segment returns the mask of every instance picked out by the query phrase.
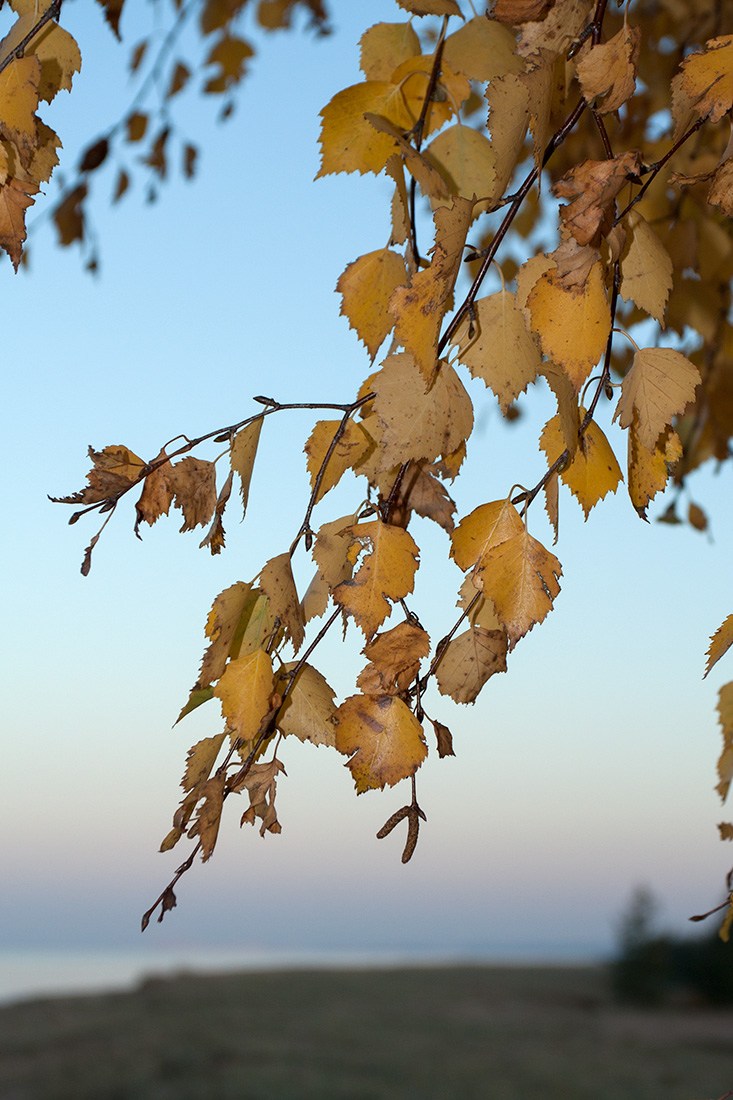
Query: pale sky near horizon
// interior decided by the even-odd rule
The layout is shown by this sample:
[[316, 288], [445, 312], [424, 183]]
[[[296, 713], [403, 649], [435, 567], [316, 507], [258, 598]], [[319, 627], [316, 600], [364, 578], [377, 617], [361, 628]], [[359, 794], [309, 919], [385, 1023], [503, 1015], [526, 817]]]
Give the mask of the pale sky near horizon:
[[[102, 197], [93, 205], [101, 246], [101, 272], [95, 280], [82, 271], [74, 250], [57, 250], [48, 226], [33, 236], [28, 274], [2, 264], [6, 325], [4, 612], [6, 676], [0, 948], [141, 947], [139, 919], [190, 849], [157, 854], [180, 795], [178, 784], [189, 745], [221, 728], [214, 702], [170, 730], [199, 668], [205, 618], [215, 594], [237, 579], [251, 580], [269, 557], [288, 548], [308, 498], [302, 450], [315, 414], [285, 413], [265, 426], [245, 525], [230, 503], [227, 550], [216, 559], [197, 547], [202, 535], [178, 536], [175, 515], [135, 540], [131, 505], [116, 515], [98, 544], [89, 578], [78, 574], [84, 548], [97, 529], [95, 518], [67, 527], [68, 511], [46, 499], [81, 488], [88, 468], [85, 447], [122, 443], [147, 458], [176, 433], [198, 434], [249, 415], [256, 392], [287, 400], [349, 401], [369, 369], [368, 358], [340, 313], [333, 286], [347, 263], [387, 242], [389, 189], [383, 179], [340, 176], [316, 181], [318, 112], [338, 89], [359, 80], [357, 38], [373, 21], [405, 18], [393, 0], [370, 0], [368, 17], [335, 0], [336, 34], [319, 42], [295, 33], [265, 39], [229, 124], [209, 125], [217, 107], [190, 98], [191, 136], [202, 143], [201, 171], [192, 183], [170, 182], [156, 205], [145, 205], [140, 188], [111, 212]], [[563, 492], [557, 553], [563, 565], [562, 591], [550, 616], [515, 648], [506, 675], [494, 677], [472, 708], [435, 696], [431, 710], [454, 731], [456, 759], [429, 758], [420, 775], [420, 800], [428, 818], [411, 865], [400, 865], [402, 832], [377, 842], [374, 832], [407, 799], [402, 787], [355, 798], [349, 773], [337, 753], [285, 743], [277, 805], [284, 832], [276, 837], [238, 829], [239, 807], [224, 817], [217, 853], [180, 881], [177, 909], [142, 937], [146, 950], [224, 945], [243, 949], [404, 950], [542, 955], [609, 951], [615, 923], [636, 884], [648, 885], [660, 899], [662, 924], [685, 933], [687, 917], [719, 902], [732, 851], [717, 839], [716, 822], [731, 818], [713, 791], [720, 741], [715, 712], [718, 685], [733, 677], [730, 659], [701, 681], [708, 638], [730, 611], [731, 471], [706, 469], [690, 480], [691, 495], [710, 513], [712, 535], [638, 520], [622, 487], [583, 523], [579, 507]], [[85, 66], [73, 90], [44, 114], [65, 141], [61, 172], [130, 95], [124, 67], [133, 28], [122, 51], [79, 0], [64, 6], [64, 21], [79, 39]], [[472, 383], [477, 415], [468, 476], [454, 486], [461, 515], [542, 473], [536, 436], [553, 407], [545, 393], [527, 399], [525, 417], [507, 431], [487, 390]], [[422, 520], [414, 529], [423, 560], [415, 605], [434, 641], [452, 624], [459, 572], [446, 564], [447, 538]], [[363, 643], [352, 629], [347, 645], [329, 638], [319, 664], [341, 696], [350, 694]], [[325, 498], [317, 522], [343, 515], [360, 502], [354, 482]], [[546, 542], [547, 526], [538, 506], [532, 532]], [[625, 449], [620, 431], [608, 429], [623, 469]], [[103, 197], [114, 187], [112, 172], [95, 183]]]

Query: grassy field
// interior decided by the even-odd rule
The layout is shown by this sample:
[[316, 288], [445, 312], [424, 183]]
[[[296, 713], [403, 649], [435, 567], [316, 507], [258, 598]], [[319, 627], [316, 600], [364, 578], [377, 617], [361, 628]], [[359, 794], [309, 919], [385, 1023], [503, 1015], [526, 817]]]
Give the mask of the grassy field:
[[719, 1097], [733, 1087], [733, 1012], [691, 1007], [642, 1011], [622, 1009], [610, 1003], [602, 970], [590, 968], [457, 967], [426, 969], [278, 972], [150, 980], [131, 993], [32, 1001], [0, 1009], [0, 1100], [419, 1100], [694, 1100]]

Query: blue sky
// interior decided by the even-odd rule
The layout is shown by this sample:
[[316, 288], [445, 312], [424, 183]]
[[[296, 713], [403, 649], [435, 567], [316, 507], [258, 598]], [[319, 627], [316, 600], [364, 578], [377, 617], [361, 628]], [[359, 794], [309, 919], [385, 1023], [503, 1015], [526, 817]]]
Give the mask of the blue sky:
[[[80, 577], [79, 563], [96, 521], [67, 526], [68, 512], [46, 498], [81, 488], [87, 471], [86, 446], [123, 443], [147, 458], [177, 432], [200, 433], [245, 417], [257, 392], [292, 401], [348, 401], [369, 369], [367, 357], [340, 312], [334, 285], [346, 264], [387, 240], [389, 188], [383, 179], [338, 176], [316, 181], [318, 112], [337, 90], [359, 79], [357, 41], [366, 25], [402, 16], [392, 0], [372, 0], [366, 20], [354, 4], [335, 3], [337, 34], [320, 42], [295, 34], [265, 39], [232, 121], [217, 127], [211, 103], [185, 101], [190, 133], [203, 144], [200, 171], [194, 183], [172, 182], [152, 207], [137, 189], [111, 212], [104, 199], [115, 177], [100, 175], [95, 213], [101, 242], [101, 275], [85, 275], [73, 250], [58, 250], [47, 227], [33, 234], [29, 274], [4, 265], [6, 396], [3, 428], [6, 534], [2, 547], [5, 666], [3, 895], [0, 901], [0, 947], [140, 947], [139, 919], [188, 850], [157, 854], [179, 796], [178, 783], [188, 745], [221, 727], [213, 703], [170, 729], [199, 668], [206, 614], [216, 593], [236, 579], [250, 579], [293, 539], [308, 496], [302, 448], [312, 425], [311, 414], [289, 413], [265, 426], [246, 524], [229, 517], [227, 551], [214, 560], [170, 520], [134, 539], [130, 511], [115, 516], [97, 547], [90, 577]], [[660, 897], [664, 923], [683, 931], [687, 915], [717, 903], [731, 856], [714, 827], [725, 815], [713, 790], [719, 741], [715, 712], [716, 687], [732, 676], [724, 661], [704, 684], [701, 678], [709, 636], [730, 611], [731, 473], [704, 470], [690, 483], [694, 498], [710, 512], [713, 536], [638, 520], [623, 490], [583, 521], [579, 507], [563, 493], [558, 554], [565, 572], [555, 610], [511, 655], [508, 675], [494, 677], [473, 708], [435, 700], [431, 711], [452, 728], [458, 756], [441, 762], [432, 755], [420, 774], [420, 801], [428, 816], [413, 863], [403, 868], [399, 835], [378, 843], [374, 832], [405, 799], [401, 789], [355, 796], [341, 756], [286, 743], [277, 805], [284, 832], [264, 839], [226, 814], [216, 855], [180, 882], [178, 909], [144, 936], [145, 949], [183, 948], [425, 950], [540, 955], [607, 950], [632, 887], [645, 883]], [[525, 416], [508, 431], [482, 384], [471, 384], [477, 415], [467, 476], [455, 487], [460, 514], [542, 474], [536, 437], [554, 407], [545, 392], [527, 399]], [[64, 139], [62, 169], [130, 97], [124, 56], [95, 15], [77, 3], [66, 4], [63, 16], [79, 40], [85, 65], [71, 96], [62, 94], [47, 117]], [[446, 563], [447, 538], [422, 521], [414, 529], [423, 560], [415, 604], [434, 641], [452, 624], [459, 571]], [[319, 664], [341, 696], [350, 693], [362, 643], [352, 629], [348, 646], [329, 639]], [[359, 503], [354, 481], [325, 498], [317, 522], [338, 517]], [[549, 537], [539, 506], [529, 526], [540, 540]], [[608, 429], [621, 460], [626, 450], [621, 432]]]

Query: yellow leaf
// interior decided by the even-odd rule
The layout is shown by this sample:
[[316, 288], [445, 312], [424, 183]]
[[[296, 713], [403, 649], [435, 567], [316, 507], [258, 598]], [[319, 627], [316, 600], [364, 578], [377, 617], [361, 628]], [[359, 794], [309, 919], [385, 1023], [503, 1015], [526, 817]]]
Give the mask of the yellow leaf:
[[515, 40], [510, 31], [499, 23], [481, 14], [473, 18], [446, 38], [442, 57], [452, 70], [481, 83], [487, 83], [509, 74], [520, 72], [523, 68], [521, 60], [514, 54]]
[[704, 50], [687, 56], [682, 63], [682, 85], [685, 92], [690, 97], [699, 116], [717, 123], [733, 105], [733, 35], [729, 34], [708, 41]]
[[273, 674], [271, 657], [264, 650], [260, 649], [229, 662], [214, 690], [214, 695], [221, 700], [222, 713], [230, 730], [243, 740], [248, 741], [257, 736], [263, 718], [268, 714], [273, 686]]
[[21, 163], [24, 167], [28, 165], [38, 140], [37, 135], [35, 111], [38, 107], [39, 97], [38, 89], [41, 76], [41, 63], [35, 55], [14, 59], [0, 74], [0, 135], [16, 146]]
[[[331, 720], [335, 711], [334, 700], [335, 694], [319, 671], [306, 663], [300, 669], [279, 714], [278, 727], [283, 735], [293, 735], [303, 742], [307, 741], [318, 746], [335, 747], [335, 730]], [[297, 661], [283, 665], [282, 678], [278, 680], [278, 688], [282, 690], [290, 672], [297, 666]]]
[[420, 663], [430, 653], [430, 640], [426, 630], [406, 620], [390, 630], [376, 636], [362, 651], [370, 662], [360, 674], [356, 684], [365, 694], [396, 695], [406, 691], [418, 676]]
[[404, 61], [421, 53], [419, 39], [410, 21], [406, 23], [379, 23], [366, 30], [360, 40], [360, 67], [367, 80], [376, 81], [389, 81], [394, 70]]
[[650, 450], [640, 442], [638, 437], [637, 418], [635, 413], [634, 420], [629, 430], [628, 447], [628, 489], [631, 502], [641, 517], [646, 519], [646, 507], [659, 491], [663, 491], [671, 471], [682, 455], [682, 445], [676, 432], [669, 426], [660, 436], [654, 449]]
[[504, 290], [474, 302], [474, 316], [463, 321], [451, 341], [458, 347], [460, 359], [474, 377], [480, 378], [495, 394], [505, 415], [510, 406], [535, 378], [542, 364], [541, 355], [532, 335], [528, 332], [522, 312], [514, 294]]
[[34, 203], [34, 196], [38, 191], [38, 187], [31, 183], [22, 183], [16, 179], [10, 178], [0, 189], [0, 246], [8, 253], [16, 272], [20, 263], [23, 243], [26, 239], [25, 214], [28, 207]]
[[382, 368], [373, 378], [372, 387], [376, 394], [373, 406], [383, 430], [382, 455], [385, 467], [392, 467], [408, 461], [423, 459], [428, 460], [452, 453], [470, 435], [473, 425], [472, 403], [454, 369], [443, 362], [431, 386], [426, 393], [424, 377], [409, 353], [396, 353], [387, 357]]
[[605, 44], [589, 44], [583, 48], [576, 62], [577, 74], [584, 98], [590, 103], [596, 98], [604, 100], [595, 106], [600, 114], [612, 113], [618, 110], [634, 92], [641, 39], [641, 27], [628, 27], [625, 22], [623, 28]]
[[400, 223], [404, 220], [406, 224], [404, 236], [399, 232], [393, 243], [399, 243], [397, 237], [402, 236], [403, 242], [409, 236], [410, 228], [409, 204], [404, 183], [400, 186], [394, 163], [402, 161], [416, 182], [424, 196], [428, 197], [434, 209], [437, 205], [445, 205], [449, 200], [449, 189], [446, 181], [441, 173], [426, 156], [417, 151], [407, 138], [389, 121], [375, 114], [368, 113], [364, 116], [371, 126], [380, 133], [387, 135], [393, 140], [398, 150], [388, 160], [384, 170], [398, 181], [399, 200], [404, 210], [404, 214], [400, 216], [395, 215], [394, 220]]
[[204, 655], [199, 677], [192, 693], [210, 684], [222, 675], [228, 658], [236, 658], [257, 650], [271, 633], [273, 626], [273, 619], [269, 610], [268, 601], [261, 591], [250, 583], [238, 582], [220, 593], [214, 601], [205, 626], [205, 634], [210, 643]]
[[720, 658], [726, 653], [733, 643], [733, 615], [729, 615], [716, 632], [711, 638], [711, 643], [707, 652], [708, 660], [703, 678], [705, 678]]
[[492, 200], [497, 201], [504, 194], [524, 147], [524, 140], [529, 122], [529, 91], [518, 75], [511, 74], [491, 82], [485, 92], [489, 105], [488, 127], [494, 152], [496, 181]]
[[524, 529], [521, 532], [493, 547], [484, 553], [477, 568], [476, 583], [493, 603], [498, 617], [508, 633], [510, 650], [537, 623], [542, 622], [553, 606], [553, 602], [560, 590], [557, 578], [563, 573], [558, 559]]
[[[344, 431], [329, 457], [315, 499], [315, 503], [319, 502], [328, 491], [336, 485], [347, 470], [356, 466], [363, 460], [371, 446], [371, 439], [360, 424], [349, 421]], [[315, 487], [316, 480], [341, 421], [318, 421], [315, 426], [304, 448], [307, 457], [307, 467], [310, 475], [311, 489]]]
[[207, 737], [199, 741], [188, 751], [185, 771], [180, 784], [186, 792], [199, 791], [208, 779], [220, 752], [225, 736], [225, 732], [211, 737]]
[[[25, 48], [24, 57], [36, 56], [40, 63], [40, 76], [38, 86], [38, 98], [49, 103], [60, 90], [71, 91], [73, 76], [81, 69], [81, 56], [78, 45], [73, 37], [53, 20], [49, 20], [40, 32], [36, 34]], [[50, 5], [36, 0], [23, 0], [23, 3], [13, 3], [18, 18], [0, 45], [0, 61], [5, 59], [35, 27], [40, 17]]]
[[342, 296], [341, 314], [347, 316], [351, 328], [355, 329], [372, 360], [394, 325], [394, 318], [387, 310], [388, 299], [396, 288], [407, 283], [408, 275], [404, 258], [387, 247], [367, 254], [348, 265], [338, 281], [336, 289]]
[[240, 476], [243, 516], [246, 514], [251, 479], [263, 422], [263, 418], [258, 418], [241, 429], [234, 438], [230, 452], [230, 462], [232, 470]]
[[382, 789], [386, 785], [392, 786], [401, 780], [413, 776], [427, 755], [427, 750], [421, 725], [401, 699], [387, 695], [353, 695], [346, 699], [335, 712], [336, 732], [336, 748], [341, 752], [351, 756], [346, 765], [351, 771], [358, 794], [370, 789]]
[[260, 587], [270, 601], [269, 611], [271, 615], [280, 620], [286, 634], [292, 641], [294, 652], [297, 653], [303, 642], [305, 634], [301, 608], [291, 568], [290, 554], [286, 552], [269, 560], [260, 574]]
[[439, 207], [434, 214], [436, 233], [431, 266], [416, 273], [408, 287], [398, 287], [391, 296], [389, 310], [396, 319], [394, 334], [396, 341], [412, 354], [429, 383], [432, 379], [436, 368], [437, 349], [441, 326], [461, 264], [464, 244], [471, 220], [473, 204], [470, 200], [455, 198], [450, 207]]
[[339, 91], [321, 112], [322, 122], [321, 134], [322, 164], [316, 178], [333, 173], [358, 171], [363, 174], [367, 172], [379, 173], [395, 150], [395, 141], [387, 134], [377, 132], [364, 117], [367, 112], [384, 116], [400, 130], [407, 131], [413, 126], [413, 120], [400, 88], [389, 81], [367, 81]]
[[318, 530], [313, 548], [313, 557], [323, 578], [331, 591], [351, 576], [360, 551], [360, 543], [352, 533], [350, 526], [353, 522], [353, 516], [345, 516], [322, 525]]
[[490, 549], [523, 532], [524, 528], [521, 518], [515, 508], [508, 499], [482, 504], [461, 521], [452, 536], [451, 554], [459, 568], [465, 571], [477, 564]]
[[559, 481], [557, 472], [553, 472], [546, 481], [544, 486], [545, 504], [545, 509], [554, 533], [553, 545], [557, 543], [559, 535]]
[[[435, 137], [425, 152], [425, 158], [436, 167], [447, 184], [451, 195], [460, 195], [466, 198], [492, 198], [495, 192], [496, 179], [494, 150], [492, 144], [486, 136], [470, 126], [458, 124], [448, 128]], [[479, 203], [473, 210], [474, 217], [483, 209]], [[438, 204], [435, 198], [432, 202], [433, 208]]]
[[[615, 492], [622, 477], [621, 469], [602, 429], [593, 420], [579, 440], [575, 454], [571, 462], [562, 469], [560, 476], [581, 505], [586, 519], [591, 509], [610, 492]], [[540, 438], [540, 445], [547, 457], [548, 465], [552, 466], [565, 449], [558, 415], [545, 425]], [[582, 407], [580, 411], [582, 417], [585, 411]]]
[[465, 610], [470, 606], [475, 597], [479, 597], [467, 616], [468, 621], [472, 627], [480, 627], [486, 632], [503, 630], [496, 614], [493, 605], [490, 600], [486, 599], [474, 583], [473, 575], [469, 574], [464, 579], [459, 590], [459, 598], [456, 605]]
[[455, 0], [397, 0], [398, 5], [404, 9], [412, 13], [420, 16], [427, 15], [453, 15], [462, 16], [460, 8]]
[[411, 536], [404, 530], [377, 520], [352, 526], [348, 529], [352, 539], [368, 545], [369, 549], [359, 569], [352, 579], [342, 582], [333, 592], [334, 600], [353, 617], [369, 641], [390, 612], [390, 602], [403, 598], [412, 591], [419, 550]]
[[577, 394], [604, 352], [611, 327], [610, 312], [600, 264], [595, 264], [584, 287], [565, 289], [556, 270], [549, 270], [542, 275], [530, 293], [528, 299], [532, 329], [538, 334], [544, 354], [565, 369]]
[[624, 299], [633, 301], [638, 307], [651, 315], [664, 327], [665, 310], [673, 282], [673, 264], [668, 252], [656, 233], [636, 210], [632, 210], [623, 221], [627, 231], [627, 242], [620, 261], [621, 278], [620, 293]]
[[654, 450], [660, 434], [670, 423], [674, 415], [683, 412], [687, 404], [693, 400], [696, 388], [700, 381], [700, 375], [696, 366], [680, 352], [666, 348], [645, 348], [635, 354], [632, 367], [622, 382], [621, 394], [614, 416], [624, 428], [631, 426], [636, 411], [638, 419], [638, 436], [641, 443], [650, 451]]
[[475, 625], [450, 641], [443, 652], [436, 670], [436, 677], [439, 693], [450, 696], [457, 703], [473, 703], [484, 685], [493, 674], [506, 671], [507, 635], [502, 629], [490, 631]]
[[733, 681], [721, 686], [717, 708], [723, 739], [723, 748], [717, 766], [718, 774], [720, 781], [715, 789], [723, 802], [726, 798], [733, 775]]

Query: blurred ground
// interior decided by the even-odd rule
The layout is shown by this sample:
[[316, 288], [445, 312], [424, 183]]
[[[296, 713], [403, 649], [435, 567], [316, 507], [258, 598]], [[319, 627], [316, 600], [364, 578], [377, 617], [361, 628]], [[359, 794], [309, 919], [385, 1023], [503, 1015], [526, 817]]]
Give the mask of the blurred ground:
[[31, 1001], [0, 1009], [0, 1100], [337, 1100], [629, 1100], [693, 1100], [720, 1097], [733, 1087], [733, 1013], [687, 1004], [661, 1010], [628, 1010], [611, 1003], [605, 972], [599, 968], [460, 967], [456, 968], [277, 972], [149, 980], [133, 993]]

